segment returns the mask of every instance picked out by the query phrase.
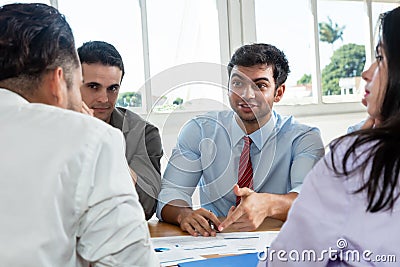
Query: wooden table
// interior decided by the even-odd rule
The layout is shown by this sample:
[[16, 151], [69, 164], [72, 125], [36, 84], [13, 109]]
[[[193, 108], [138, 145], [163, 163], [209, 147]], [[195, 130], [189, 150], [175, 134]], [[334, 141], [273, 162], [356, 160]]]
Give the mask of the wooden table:
[[[177, 236], [190, 235], [186, 232], [184, 232], [177, 226], [172, 224], [161, 222], [157, 220], [150, 220], [149, 222], [148, 220], [148, 225], [151, 237], [160, 237]], [[266, 218], [264, 221], [256, 231], [279, 231], [283, 223], [282, 221], [275, 219], [270, 218]], [[223, 232], [230, 232], [229, 228], [228, 228]]]
[[[159, 237], [180, 236], [189, 235], [188, 233], [181, 230], [179, 226], [163, 222], [158, 221], [158, 219], [153, 219], [148, 221], [148, 225], [151, 237]], [[264, 221], [256, 231], [279, 231], [283, 223], [282, 221], [275, 219], [270, 218], [266, 218]], [[210, 258], [221, 257], [221, 255], [215, 254], [210, 255], [201, 255], [206, 258]], [[228, 227], [224, 232], [232, 232]], [[222, 219], [224, 218], [219, 218]]]

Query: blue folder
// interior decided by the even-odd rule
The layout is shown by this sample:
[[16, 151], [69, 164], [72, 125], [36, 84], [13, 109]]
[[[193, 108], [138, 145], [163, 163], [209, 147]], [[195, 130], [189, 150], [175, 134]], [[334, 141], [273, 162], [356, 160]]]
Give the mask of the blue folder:
[[181, 263], [177, 265], [180, 267], [203, 267], [205, 266], [210, 267], [214, 266], [223, 267], [256, 267], [258, 263], [258, 253], [249, 253], [247, 254], [242, 254], [238, 255], [221, 257], [217, 258], [208, 258], [208, 259], [189, 262]]

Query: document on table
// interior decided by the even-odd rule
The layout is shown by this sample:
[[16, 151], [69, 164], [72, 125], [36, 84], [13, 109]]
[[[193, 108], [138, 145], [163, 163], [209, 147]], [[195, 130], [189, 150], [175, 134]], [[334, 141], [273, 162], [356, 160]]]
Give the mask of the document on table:
[[166, 266], [175, 265], [179, 263], [202, 259], [204, 255], [219, 254], [233, 254], [252, 253], [264, 250], [265, 247], [270, 245], [280, 231], [269, 231], [267, 232], [246, 232], [224, 233], [217, 233], [217, 237], [207, 237], [179, 236], [167, 237], [151, 238], [151, 241], [162, 266]]

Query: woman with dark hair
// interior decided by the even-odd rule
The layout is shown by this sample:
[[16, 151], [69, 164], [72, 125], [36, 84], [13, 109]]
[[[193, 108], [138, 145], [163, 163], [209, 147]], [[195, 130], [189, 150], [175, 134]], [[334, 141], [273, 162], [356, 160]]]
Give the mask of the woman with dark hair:
[[381, 15], [380, 36], [376, 51], [376, 60], [361, 76], [366, 82], [364, 99], [367, 105], [367, 110], [370, 117], [362, 129], [339, 138], [331, 143], [329, 152], [323, 160], [319, 161], [306, 178], [301, 193], [290, 210], [288, 218], [276, 240], [260, 256], [260, 265], [277, 266], [285, 265], [314, 266], [374, 266], [393, 263], [400, 258], [400, 233], [399, 229], [400, 213], [400, 204], [398, 200], [400, 193], [400, 37], [398, 31], [400, 24], [400, 7]]

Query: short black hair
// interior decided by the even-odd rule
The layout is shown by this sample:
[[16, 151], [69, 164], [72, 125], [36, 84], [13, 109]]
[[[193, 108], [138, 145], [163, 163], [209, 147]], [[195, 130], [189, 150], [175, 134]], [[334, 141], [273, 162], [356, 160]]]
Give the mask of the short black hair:
[[280, 86], [286, 81], [287, 77], [290, 72], [288, 61], [284, 53], [273, 45], [261, 43], [257, 43], [253, 44], [245, 45], [236, 50], [231, 59], [228, 65], [228, 73], [230, 77], [231, 73], [234, 66], [241, 66], [248, 67], [257, 65], [262, 64], [266, 64], [273, 67], [273, 75], [276, 85], [276, 89]]
[[80, 66], [76, 51], [75, 43], [72, 31], [64, 16], [55, 8], [44, 4], [34, 4], [13, 4], [5, 5], [0, 7], [0, 82], [11, 78], [15, 82], [16, 80], [25, 87], [20, 90], [29, 90], [34, 88], [40, 83], [42, 75], [48, 71], [62, 66], [68, 89], [72, 84], [72, 70]]
[[82, 46], [78, 48], [78, 53], [81, 64], [85, 63], [89, 64], [100, 63], [107, 66], [113, 66], [118, 67], [122, 72], [121, 81], [125, 73], [124, 66], [122, 58], [120, 54], [114, 46], [106, 42], [102, 41], [88, 41], [90, 42], [85, 42]]

